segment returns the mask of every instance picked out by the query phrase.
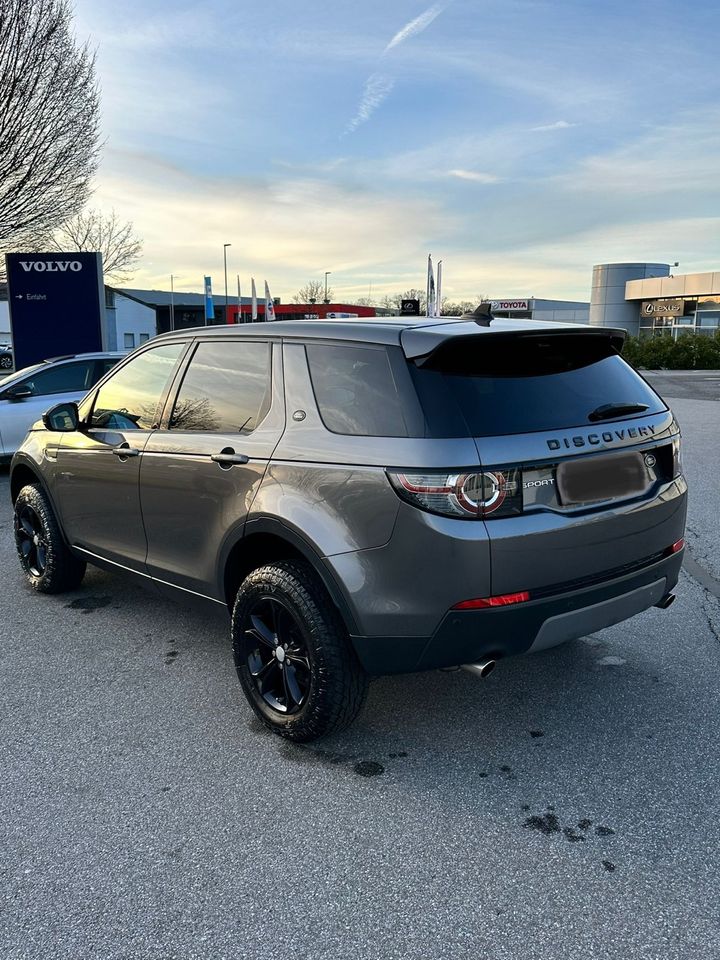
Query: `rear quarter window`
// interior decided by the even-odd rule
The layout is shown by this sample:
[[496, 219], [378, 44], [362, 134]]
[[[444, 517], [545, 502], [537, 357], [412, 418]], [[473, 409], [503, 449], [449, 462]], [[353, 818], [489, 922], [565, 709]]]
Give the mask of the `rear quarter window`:
[[386, 437], [407, 437], [409, 433], [387, 350], [384, 346], [347, 344], [337, 345], [309, 344], [305, 347], [314, 392], [321, 419], [328, 430], [337, 434]]

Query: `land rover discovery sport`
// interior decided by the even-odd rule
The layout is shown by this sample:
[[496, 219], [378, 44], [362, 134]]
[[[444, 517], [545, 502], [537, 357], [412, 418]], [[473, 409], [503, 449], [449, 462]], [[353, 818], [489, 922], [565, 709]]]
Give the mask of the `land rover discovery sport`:
[[678, 424], [664, 402], [622, 358], [622, 330], [502, 319], [485, 326], [468, 319], [385, 319], [254, 324], [175, 331], [138, 349], [108, 374], [79, 404], [57, 404], [33, 427], [12, 461], [11, 478], [18, 555], [29, 585], [46, 594], [77, 588], [88, 563], [131, 573], [169, 595], [193, 596], [228, 608], [238, 677], [253, 710], [270, 729], [299, 742], [313, 739], [351, 722], [362, 705], [371, 675], [473, 664], [482, 674], [501, 658], [547, 648], [670, 602], [682, 560], [686, 502]]

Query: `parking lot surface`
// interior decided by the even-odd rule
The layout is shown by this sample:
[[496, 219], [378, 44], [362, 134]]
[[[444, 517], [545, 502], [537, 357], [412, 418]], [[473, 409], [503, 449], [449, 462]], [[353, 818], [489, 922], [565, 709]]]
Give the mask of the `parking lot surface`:
[[361, 718], [346, 733], [308, 747], [295, 747], [261, 730], [241, 695], [232, 664], [227, 621], [159, 599], [119, 576], [91, 570], [79, 592], [57, 597], [36, 596], [25, 586], [15, 559], [6, 470], [0, 474], [0, 568], [2, 575], [0, 730], [0, 956], [5, 960], [172, 960], [239, 958], [539, 958], [683, 958], [720, 956], [720, 810], [716, 763], [720, 747], [720, 493], [720, 404], [710, 399], [678, 399], [663, 382], [657, 388], [670, 399], [684, 430], [686, 471], [691, 485], [689, 532], [691, 558], [706, 579], [683, 572], [675, 604], [544, 654], [503, 662], [485, 682], [460, 671], [385, 678], [374, 683]]

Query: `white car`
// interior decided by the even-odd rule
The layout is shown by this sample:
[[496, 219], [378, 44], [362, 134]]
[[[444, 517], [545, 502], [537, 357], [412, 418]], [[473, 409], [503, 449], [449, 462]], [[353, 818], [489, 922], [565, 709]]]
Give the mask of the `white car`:
[[104, 352], [73, 355], [50, 359], [18, 371], [0, 379], [0, 463], [8, 462], [21, 443], [30, 427], [52, 405], [66, 401], [78, 401], [127, 353], [121, 352]]

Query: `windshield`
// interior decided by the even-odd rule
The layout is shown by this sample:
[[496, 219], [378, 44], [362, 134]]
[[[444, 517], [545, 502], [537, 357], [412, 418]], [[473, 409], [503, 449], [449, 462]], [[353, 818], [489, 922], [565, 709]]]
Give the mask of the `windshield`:
[[424, 412], [430, 435], [438, 437], [494, 436], [570, 428], [595, 423], [591, 415], [609, 404], [619, 404], [616, 419], [656, 414], [668, 409], [660, 398], [616, 351], [608, 338], [571, 334], [546, 336], [530, 336], [455, 338], [445, 342], [425, 363], [411, 363], [410, 368]]

